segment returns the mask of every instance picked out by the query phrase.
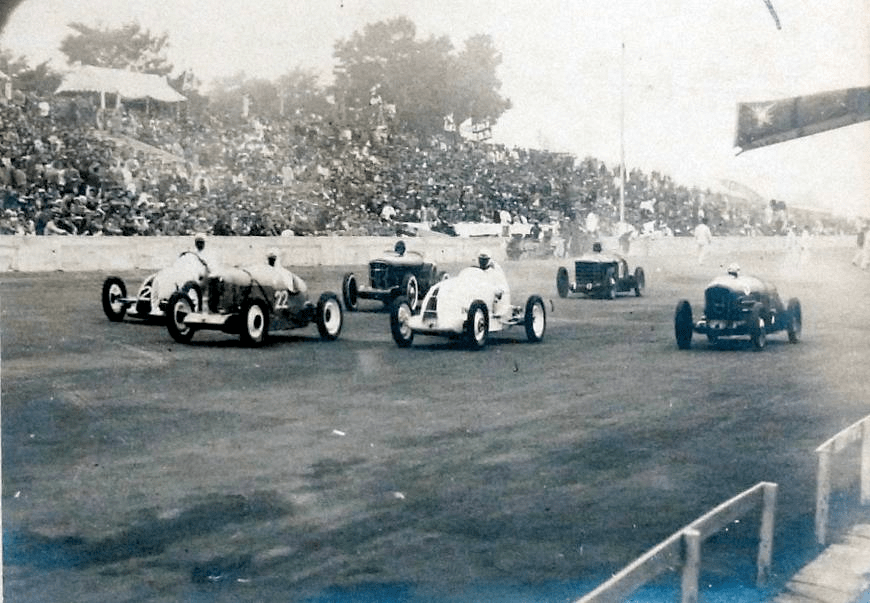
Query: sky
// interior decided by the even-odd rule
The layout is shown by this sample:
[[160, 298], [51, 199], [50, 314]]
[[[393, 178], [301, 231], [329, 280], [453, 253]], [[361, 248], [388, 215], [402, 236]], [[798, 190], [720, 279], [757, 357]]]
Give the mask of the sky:
[[723, 179], [740, 182], [767, 198], [783, 200], [792, 205], [870, 217], [870, 121], [738, 154], [734, 145], [738, 102], [763, 101], [844, 88], [870, 86], [870, 0], [770, 0], [782, 25], [779, 30], [764, 0], [612, 0], [301, 0], [23, 0], [0, 35], [0, 47], [39, 61], [51, 59], [57, 69], [65, 66], [57, 49], [71, 22], [110, 27], [136, 21], [153, 34], [169, 34], [167, 57], [179, 72], [189, 68], [203, 81], [244, 71], [247, 75], [272, 79], [297, 67], [318, 72], [324, 85], [331, 80], [333, 43], [375, 22], [405, 15], [416, 24], [418, 39], [446, 35], [458, 49], [472, 35], [489, 34], [504, 60], [497, 73], [503, 83], [501, 93], [513, 103], [492, 131], [495, 142], [596, 157], [615, 167], [624, 153], [627, 169], [658, 170], [686, 186], [714, 187]]

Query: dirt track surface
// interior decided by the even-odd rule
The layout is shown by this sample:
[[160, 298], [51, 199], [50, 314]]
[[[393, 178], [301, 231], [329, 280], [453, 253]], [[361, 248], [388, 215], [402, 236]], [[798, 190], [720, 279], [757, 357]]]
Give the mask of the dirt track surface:
[[[4, 585], [6, 601], [81, 601], [512, 600], [568, 600], [583, 593], [679, 528], [760, 480], [779, 483], [773, 587], [812, 553], [816, 446], [868, 413], [866, 389], [870, 365], [870, 323], [866, 320], [870, 277], [849, 264], [851, 248], [815, 251], [802, 265], [783, 253], [712, 256], [702, 268], [692, 258], [630, 257], [647, 272], [647, 295], [605, 301], [556, 297], [556, 260], [505, 264], [516, 304], [539, 292], [547, 302], [548, 328], [543, 344], [528, 344], [520, 328], [495, 337], [486, 350], [475, 352], [449, 341], [419, 337], [407, 351], [392, 343], [387, 316], [374, 301], [346, 317], [340, 340], [321, 343], [313, 326], [273, 337], [265, 348], [249, 350], [224, 333], [198, 333], [190, 346], [174, 343], [163, 326], [107, 322], [98, 303], [103, 274], [4, 275], [2, 282], [2, 441]], [[731, 260], [777, 284], [783, 298], [800, 297], [804, 315], [803, 342], [791, 346], [783, 333], [771, 336], [761, 353], [740, 343], [713, 350], [696, 334], [692, 351], [676, 350], [672, 318], [677, 299], [688, 298], [699, 313], [704, 285]], [[757, 522], [751, 517], [704, 545], [703, 581], [752, 583]], [[301, 271], [311, 291], [339, 290], [343, 267]], [[858, 475], [853, 465], [835, 477], [835, 485]], [[144, 274], [127, 274], [128, 289], [137, 287]]]

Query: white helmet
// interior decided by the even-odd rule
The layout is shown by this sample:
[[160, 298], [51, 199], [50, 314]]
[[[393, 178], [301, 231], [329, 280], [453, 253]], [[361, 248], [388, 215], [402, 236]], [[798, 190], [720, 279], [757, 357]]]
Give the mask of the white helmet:
[[485, 269], [490, 266], [491, 257], [489, 253], [486, 249], [480, 249], [478, 253], [478, 264], [481, 269]]
[[736, 262], [732, 262], [727, 268], [727, 270], [728, 274], [734, 277], [738, 276], [740, 271], [740, 267]]

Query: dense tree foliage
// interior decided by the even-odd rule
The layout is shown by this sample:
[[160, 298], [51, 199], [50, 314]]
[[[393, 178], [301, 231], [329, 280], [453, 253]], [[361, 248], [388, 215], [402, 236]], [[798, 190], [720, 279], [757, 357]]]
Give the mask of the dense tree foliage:
[[39, 96], [45, 96], [51, 94], [59, 85], [61, 76], [49, 66], [48, 62], [43, 62], [32, 68], [24, 56], [15, 57], [11, 51], [4, 49], [0, 51], [0, 71], [8, 75], [12, 80], [14, 88], [26, 93], [33, 93]]
[[420, 41], [416, 40], [416, 27], [408, 18], [401, 17], [368, 25], [363, 30], [335, 43], [334, 56], [337, 61], [333, 91], [340, 108], [350, 120], [384, 121], [384, 107], [389, 107], [388, 115], [400, 127], [422, 134], [442, 130], [445, 118], [452, 117], [457, 124], [471, 117], [474, 121], [494, 123], [510, 106], [510, 102], [499, 95], [500, 83], [495, 72], [502, 59], [488, 36], [475, 36], [468, 40], [463, 51], [457, 55], [448, 37], [432, 37]]
[[172, 71], [173, 65], [167, 62], [165, 51], [168, 40], [168, 34], [156, 36], [145, 30], [137, 23], [130, 23], [116, 29], [90, 27], [82, 23], [71, 23], [67, 25], [77, 33], [67, 36], [61, 41], [60, 50], [67, 56], [68, 62], [72, 64], [79, 62], [84, 65], [122, 69], [144, 73], [166, 75]]

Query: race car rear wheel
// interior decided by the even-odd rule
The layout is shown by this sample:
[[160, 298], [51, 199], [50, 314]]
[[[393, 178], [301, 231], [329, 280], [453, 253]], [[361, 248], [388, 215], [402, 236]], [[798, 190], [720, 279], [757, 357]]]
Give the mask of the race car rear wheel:
[[488, 310], [484, 302], [478, 300], [472, 303], [468, 311], [465, 327], [465, 338], [467, 343], [474, 349], [479, 349], [484, 347], [487, 343], [489, 322]]
[[761, 315], [761, 308], [759, 304], [752, 308], [750, 314], [748, 324], [750, 339], [753, 346], [756, 350], [760, 350], [764, 348], [766, 344], [766, 328], [764, 319]]
[[532, 295], [528, 299], [525, 306], [525, 318], [524, 322], [527, 339], [531, 342], [536, 343], [542, 341], [546, 328], [546, 312], [544, 303], [540, 296], [536, 295]]
[[687, 300], [682, 300], [678, 302], [675, 311], [674, 320], [675, 336], [678, 348], [682, 350], [690, 349], [692, 336], [694, 328], [691, 305]]
[[802, 330], [802, 316], [801, 303], [795, 298], [793, 298], [788, 301], [787, 309], [789, 320], [787, 329], [788, 339], [790, 343], [797, 343], [800, 341]]
[[352, 312], [358, 310], [358, 286], [356, 278], [353, 273], [346, 273], [343, 278], [342, 285], [342, 294], [344, 305], [347, 310]]
[[391, 310], [390, 317], [390, 322], [391, 332], [394, 340], [399, 347], [407, 347], [411, 346], [414, 337], [414, 333], [409, 323], [412, 313], [410, 305], [404, 296], [400, 296], [394, 300]]
[[419, 302], [419, 284], [414, 274], [406, 273], [402, 280], [401, 289], [403, 294], [407, 299], [412, 311], [417, 309]]
[[564, 267], [560, 267], [557, 272], [557, 277], [556, 282], [558, 295], [562, 298], [567, 298], [570, 288], [569, 277], [567, 269]]
[[262, 345], [265, 341], [268, 335], [269, 319], [267, 306], [260, 300], [255, 299], [246, 301], [242, 307], [241, 316], [242, 320], [240, 338], [245, 345], [256, 346]]
[[185, 294], [179, 291], [172, 294], [167, 305], [167, 318], [166, 323], [168, 331], [174, 340], [180, 343], [189, 343], [196, 329], [184, 323], [187, 315], [193, 312], [191, 299]]
[[102, 305], [104, 312], [109, 320], [113, 322], [117, 322], [122, 321], [126, 313], [127, 306], [120, 300], [126, 296], [126, 288], [122, 279], [113, 276], [105, 279], [102, 289]]
[[315, 318], [318, 330], [322, 339], [331, 341], [337, 339], [340, 333], [343, 323], [343, 314], [337, 297], [334, 293], [326, 292], [321, 294], [317, 305]]
[[635, 285], [634, 290], [636, 297], [640, 297], [645, 289], [645, 273], [641, 267], [636, 267], [634, 275]]

